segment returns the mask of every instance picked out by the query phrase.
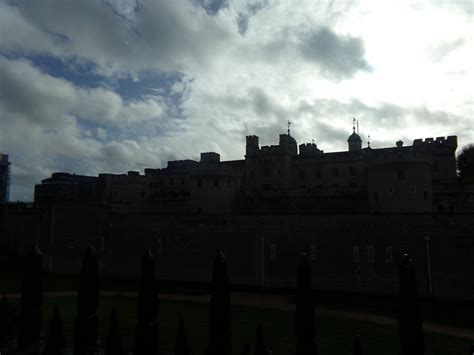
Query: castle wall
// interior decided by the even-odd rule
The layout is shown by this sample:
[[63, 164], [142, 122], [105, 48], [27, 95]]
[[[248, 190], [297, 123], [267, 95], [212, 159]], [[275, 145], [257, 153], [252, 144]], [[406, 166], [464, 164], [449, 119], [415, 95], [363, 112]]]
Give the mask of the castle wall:
[[[140, 257], [146, 249], [152, 249], [158, 256], [158, 273], [162, 279], [202, 282], [209, 282], [212, 259], [217, 250], [223, 250], [228, 259], [230, 276], [233, 283], [258, 286], [262, 284], [274, 287], [294, 287], [298, 254], [304, 252], [309, 255], [313, 266], [314, 286], [319, 289], [382, 294], [397, 293], [398, 263], [402, 253], [408, 252], [415, 259], [420, 294], [426, 295], [429, 290], [426, 240], [429, 235], [433, 295], [444, 298], [474, 299], [474, 286], [471, 281], [474, 277], [474, 219], [472, 214], [449, 215], [445, 214], [299, 214], [249, 215], [227, 214], [214, 215], [152, 214], [126, 214], [109, 211], [97, 205], [58, 204], [53, 208], [42, 212], [38, 238], [44, 255], [45, 267], [55, 272], [66, 273], [79, 273], [83, 252], [89, 243], [96, 245], [100, 258], [100, 266], [102, 274], [135, 277], [139, 274]], [[24, 251], [28, 242], [25, 233], [21, 237], [22, 245], [17, 247]], [[37, 237], [33, 230], [29, 232], [30, 241]], [[19, 236], [13, 231], [12, 240], [20, 240]], [[263, 272], [262, 267], [262, 241], [263, 237]], [[22, 225], [16, 219], [14, 225]]]

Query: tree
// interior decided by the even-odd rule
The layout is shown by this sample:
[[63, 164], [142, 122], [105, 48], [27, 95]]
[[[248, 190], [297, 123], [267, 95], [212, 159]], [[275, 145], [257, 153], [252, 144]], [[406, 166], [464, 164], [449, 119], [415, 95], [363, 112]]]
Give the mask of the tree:
[[474, 144], [470, 144], [463, 147], [459, 153], [457, 157], [457, 166], [460, 173], [460, 177], [464, 180], [474, 182]]
[[156, 266], [155, 259], [151, 251], [147, 251], [142, 258], [142, 266], [137, 305], [137, 322], [135, 342], [135, 354], [140, 355], [156, 355], [159, 351], [158, 315], [158, 290], [156, 278]]
[[21, 313], [18, 346], [20, 353], [37, 354], [39, 351], [39, 344], [41, 329], [41, 320], [42, 318], [41, 307], [43, 299], [42, 274], [42, 253], [36, 245], [26, 258], [23, 282], [21, 296]]
[[354, 347], [354, 355], [363, 355], [363, 348], [361, 336], [358, 334], [356, 337]]
[[45, 348], [42, 355], [60, 355], [64, 354], [65, 348], [65, 341], [59, 309], [57, 303], [54, 307], [50, 328]]
[[118, 325], [117, 317], [115, 308], [113, 308], [110, 319], [109, 328], [108, 334], [107, 334], [105, 350], [104, 355], [124, 355], [125, 353], [123, 349], [122, 340]]
[[415, 267], [411, 258], [407, 254], [403, 254], [399, 270], [399, 330], [401, 355], [423, 355], [425, 350], [423, 329], [417, 290]]
[[295, 314], [296, 351], [296, 355], [317, 355], [317, 346], [315, 340], [315, 319], [313, 305], [311, 279], [311, 269], [308, 258], [306, 254], [303, 254], [299, 257], [297, 271], [297, 287], [295, 301], [296, 301]]
[[226, 261], [223, 252], [218, 252], [213, 262], [212, 282], [212, 286], [210, 304], [210, 329], [208, 355], [227, 355], [231, 354], [231, 316], [230, 291]]
[[257, 329], [255, 346], [254, 355], [267, 355], [267, 350], [265, 344], [264, 345], [263, 333], [260, 325], [258, 325]]
[[190, 354], [185, 331], [183, 318], [180, 315], [178, 326], [177, 334], [176, 338], [174, 351], [174, 355], [188, 355]]
[[98, 268], [97, 255], [94, 247], [89, 246], [84, 257], [81, 271], [77, 302], [77, 316], [75, 321], [74, 340], [74, 355], [88, 355], [97, 353], [98, 329], [98, 319], [97, 314], [99, 303], [99, 287]]

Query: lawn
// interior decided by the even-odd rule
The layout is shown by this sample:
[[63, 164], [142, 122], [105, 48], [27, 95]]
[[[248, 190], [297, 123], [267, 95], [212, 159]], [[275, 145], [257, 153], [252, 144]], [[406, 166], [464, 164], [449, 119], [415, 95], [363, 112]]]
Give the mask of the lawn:
[[[399, 355], [398, 330], [393, 327], [378, 326], [370, 323], [326, 317], [317, 317], [317, 331], [320, 348], [320, 354], [352, 354], [353, 340], [356, 333], [360, 333], [364, 339], [366, 354], [381, 355]], [[273, 349], [273, 355], [288, 354], [294, 354], [294, 325], [292, 312], [238, 306], [234, 306], [232, 326], [233, 332], [233, 354], [240, 354], [245, 343], [253, 344], [257, 324], [261, 323], [267, 347]], [[208, 335], [208, 305], [204, 303], [193, 302], [161, 301], [159, 314], [161, 345], [162, 350], [171, 352], [173, 348], [179, 314], [183, 316], [190, 346], [195, 354], [203, 354], [207, 343]], [[136, 302], [135, 297], [116, 296], [102, 297], [99, 311], [100, 333], [104, 336], [107, 332], [109, 313], [114, 306], [118, 309], [118, 316], [124, 342], [127, 349], [132, 349], [135, 322]], [[425, 338], [427, 349], [426, 355], [447, 355], [468, 354], [469, 341], [461, 339], [430, 334], [426, 334]], [[75, 297], [46, 297], [43, 307], [45, 326], [50, 319], [52, 308], [55, 303], [59, 305], [68, 339], [71, 339], [72, 327], [75, 311]]]

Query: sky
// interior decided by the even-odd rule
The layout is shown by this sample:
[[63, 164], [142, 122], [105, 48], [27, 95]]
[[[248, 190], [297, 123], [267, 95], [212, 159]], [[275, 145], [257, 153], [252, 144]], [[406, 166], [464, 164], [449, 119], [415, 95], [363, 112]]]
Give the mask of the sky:
[[9, 154], [12, 165], [11, 200], [32, 201], [35, 184], [57, 171], [94, 175], [104, 172], [117, 173], [164, 167], [169, 160], [199, 159], [200, 152], [215, 151], [225, 160], [243, 159], [245, 152], [245, 135], [257, 134], [261, 145], [277, 144], [279, 134], [286, 132], [288, 119], [292, 122], [291, 134], [299, 144], [313, 141], [325, 152], [347, 150], [347, 138], [352, 132], [352, 117], [358, 118], [364, 147], [370, 134], [372, 148], [392, 147], [399, 138], [409, 146], [415, 138], [457, 135], [459, 147], [474, 142], [474, 0], [411, 1], [407, 0], [301, 0], [295, 1], [273, 0], [0, 0], [0, 151]]

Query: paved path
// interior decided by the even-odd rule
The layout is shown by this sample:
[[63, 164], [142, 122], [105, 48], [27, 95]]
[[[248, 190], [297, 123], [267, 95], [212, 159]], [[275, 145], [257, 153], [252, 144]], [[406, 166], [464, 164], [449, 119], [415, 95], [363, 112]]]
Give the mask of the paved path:
[[[232, 304], [236, 305], [289, 311], [293, 311], [295, 307], [290, 301], [288, 296], [269, 294], [256, 294], [250, 293], [236, 292], [231, 295]], [[398, 327], [398, 320], [395, 318], [368, 313], [315, 307], [315, 314], [336, 318], [357, 320], [385, 326]], [[474, 341], [474, 329], [458, 328], [446, 325], [428, 322], [424, 322], [423, 327], [425, 332], [466, 339]], [[188, 295], [163, 293], [159, 294], [159, 298], [165, 300], [169, 300], [204, 303], [209, 303], [209, 295]], [[102, 291], [101, 296], [108, 296], [137, 297], [137, 292], [121, 291]], [[76, 296], [77, 292], [49, 292], [45, 293], [45, 297], [72, 296]], [[9, 298], [18, 299], [20, 294], [7, 294]]]

